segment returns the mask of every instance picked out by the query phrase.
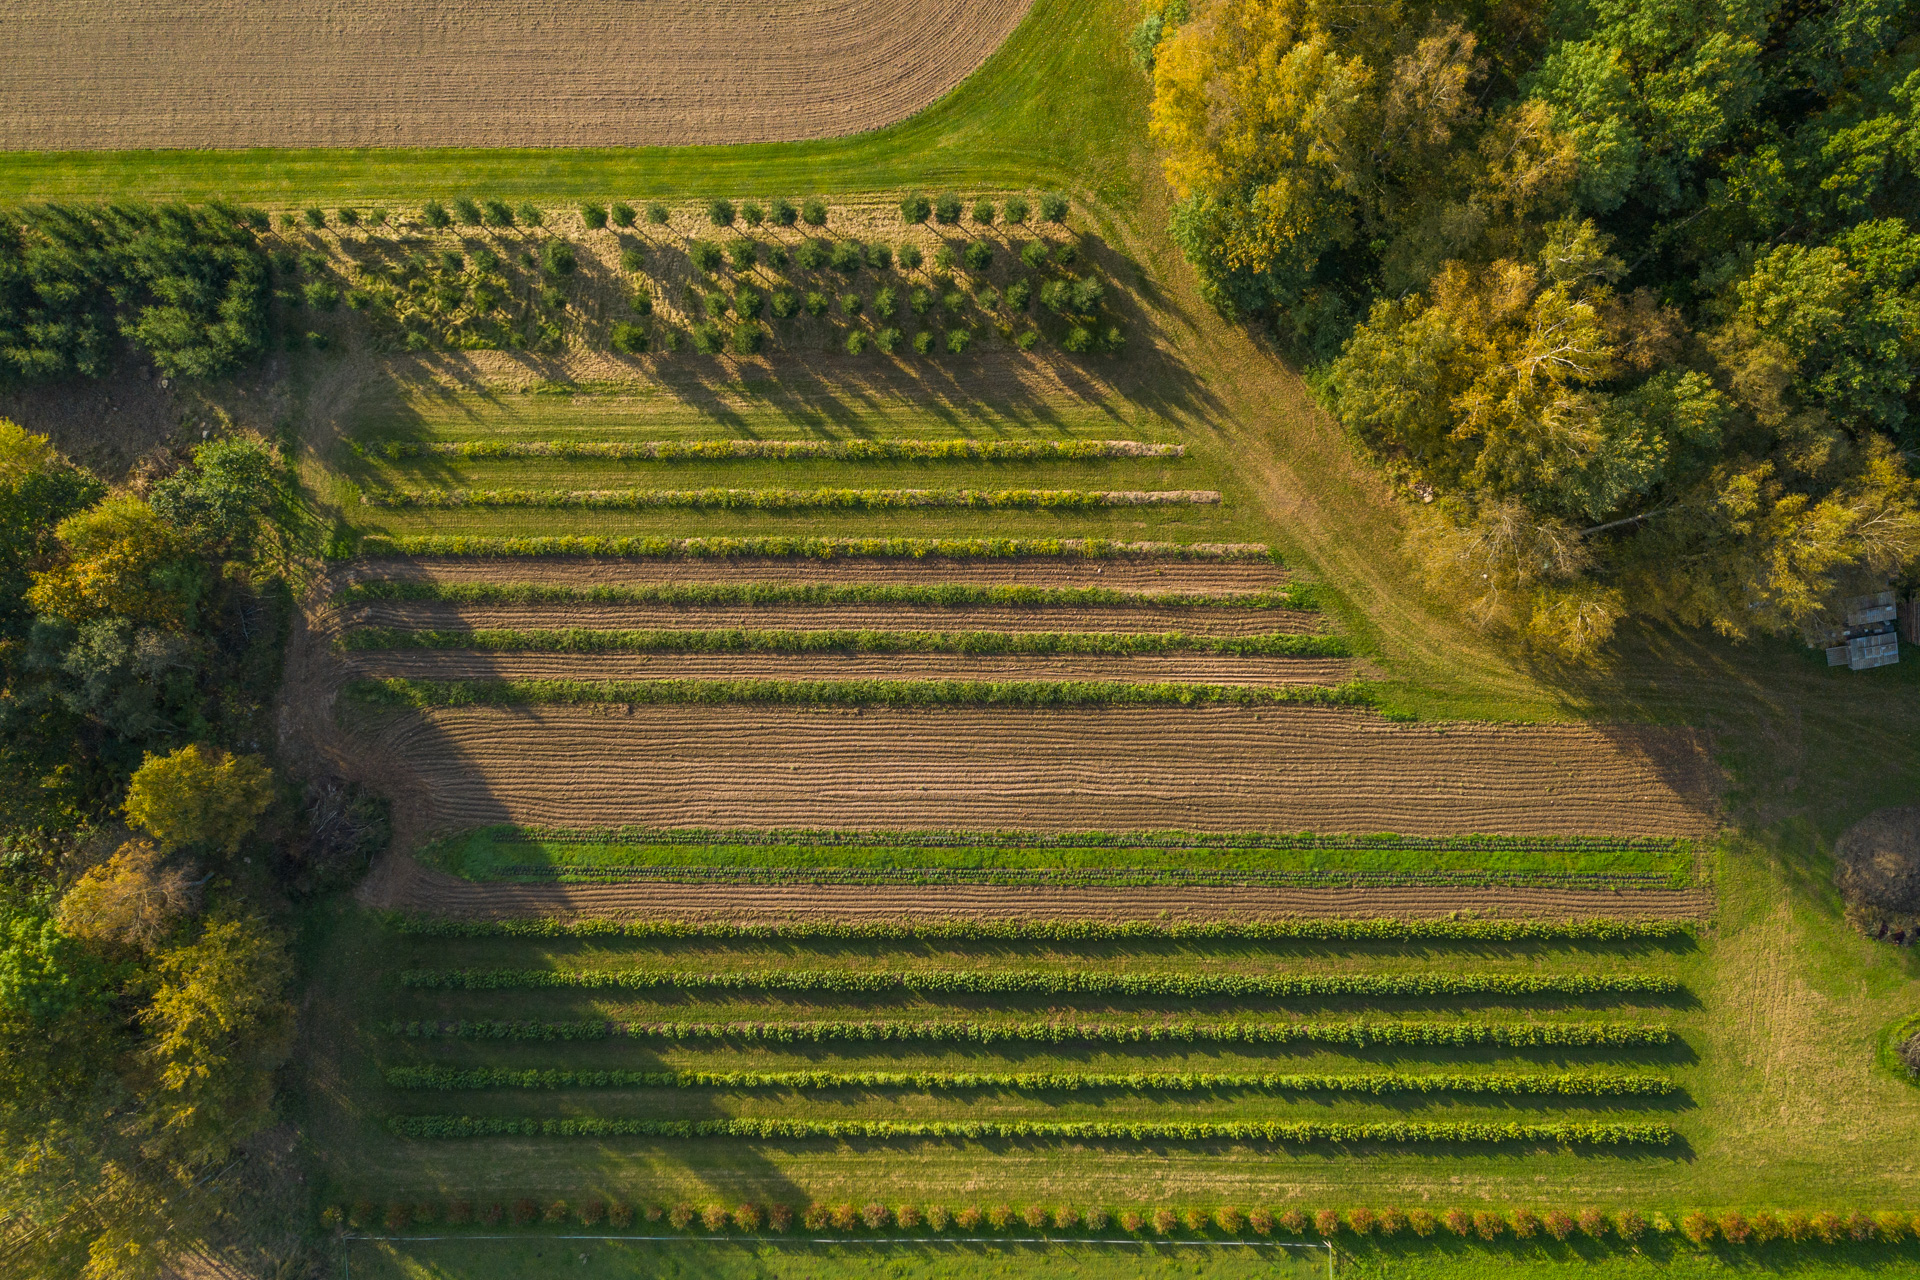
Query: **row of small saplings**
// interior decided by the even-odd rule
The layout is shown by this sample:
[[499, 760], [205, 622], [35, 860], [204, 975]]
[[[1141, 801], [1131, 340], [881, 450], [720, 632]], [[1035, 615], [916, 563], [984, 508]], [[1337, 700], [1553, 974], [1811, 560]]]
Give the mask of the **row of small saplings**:
[[638, 1219], [682, 1230], [761, 1232], [886, 1230], [1088, 1232], [1119, 1230], [1135, 1236], [1294, 1236], [1334, 1240], [1341, 1237], [1450, 1236], [1494, 1241], [1510, 1235], [1519, 1239], [1613, 1238], [1630, 1245], [1648, 1233], [1682, 1236], [1698, 1246], [1718, 1240], [1731, 1244], [1893, 1242], [1920, 1237], [1920, 1215], [1892, 1212], [1728, 1211], [1715, 1216], [1696, 1210], [1676, 1218], [1624, 1209], [1609, 1215], [1591, 1207], [1577, 1211], [1481, 1210], [1319, 1209], [1168, 1208], [1111, 1210], [1060, 1205], [970, 1205], [954, 1210], [943, 1205], [813, 1204], [798, 1212], [788, 1204], [643, 1205], [593, 1198], [575, 1204], [522, 1198], [511, 1202], [389, 1203], [383, 1207], [367, 1201], [324, 1209], [321, 1220], [328, 1227], [404, 1229], [415, 1224], [558, 1225], [633, 1227]]

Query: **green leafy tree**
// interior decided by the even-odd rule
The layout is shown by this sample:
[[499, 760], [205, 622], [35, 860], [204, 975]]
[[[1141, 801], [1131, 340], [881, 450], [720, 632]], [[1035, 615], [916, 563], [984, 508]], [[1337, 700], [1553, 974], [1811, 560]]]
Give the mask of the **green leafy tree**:
[[235, 853], [272, 802], [272, 775], [258, 756], [239, 756], [190, 745], [164, 756], [149, 755], [130, 781], [124, 808], [130, 822], [152, 834], [166, 849], [201, 847], [228, 854]]

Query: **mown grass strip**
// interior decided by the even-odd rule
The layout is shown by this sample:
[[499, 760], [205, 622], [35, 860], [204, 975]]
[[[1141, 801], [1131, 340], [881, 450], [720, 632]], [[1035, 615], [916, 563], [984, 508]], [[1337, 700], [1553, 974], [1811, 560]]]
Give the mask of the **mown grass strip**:
[[395, 1116], [387, 1124], [396, 1136], [420, 1139], [508, 1136], [581, 1137], [629, 1136], [671, 1138], [728, 1137], [766, 1140], [832, 1138], [874, 1139], [1232, 1141], [1287, 1144], [1422, 1143], [1541, 1143], [1595, 1145], [1668, 1145], [1678, 1136], [1671, 1125], [1657, 1122], [1535, 1123], [1386, 1121], [1365, 1123], [1279, 1122], [961, 1121], [957, 1122], [813, 1121], [774, 1119], [732, 1119], [689, 1121], [594, 1118], [554, 1119], [448, 1116]]
[[1579, 918], [1557, 920], [1346, 918], [1190, 922], [1062, 920], [793, 921], [750, 923], [704, 920], [507, 919], [492, 920], [406, 915], [393, 918], [393, 928], [403, 935], [425, 937], [619, 937], [633, 939], [745, 940], [750, 939], [901, 941], [1126, 941], [1130, 940], [1313, 941], [1460, 941], [1661, 940], [1693, 937], [1697, 927], [1689, 921]]
[[1116, 491], [1049, 489], [875, 489], [704, 488], [683, 490], [394, 489], [362, 494], [362, 505], [390, 509], [518, 508], [605, 510], [609, 509], [800, 510], [871, 511], [913, 509], [1028, 510], [1088, 510], [1119, 507], [1219, 504], [1222, 495], [1212, 490]]
[[1114, 656], [1197, 654], [1226, 656], [1345, 657], [1350, 653], [1343, 637], [1289, 634], [1215, 637], [1171, 632], [1154, 633], [822, 630], [769, 629], [611, 630], [587, 628], [438, 630], [365, 627], [346, 631], [340, 642], [347, 651], [428, 650], [481, 650], [493, 652], [703, 654], [947, 654], [977, 656], [1037, 656], [1060, 655]]
[[1038, 1072], [739, 1071], [735, 1072], [478, 1068], [398, 1065], [384, 1072], [388, 1088], [427, 1091], [675, 1088], [680, 1089], [914, 1089], [930, 1091], [1006, 1090], [1023, 1092], [1138, 1091], [1191, 1092], [1226, 1090], [1383, 1096], [1401, 1094], [1452, 1094], [1593, 1097], [1669, 1095], [1679, 1088], [1669, 1077], [1639, 1073], [1585, 1072], [1475, 1074], [1382, 1072], [1345, 1074], [1169, 1072], [1164, 1073]]
[[347, 534], [330, 543], [326, 554], [336, 560], [358, 556], [513, 557], [581, 556], [647, 559], [782, 558], [826, 560], [853, 557], [976, 559], [1043, 558], [1098, 560], [1113, 558], [1150, 558], [1193, 561], [1260, 561], [1273, 559], [1266, 544], [1227, 543], [1118, 542], [1095, 538], [981, 538], [756, 536], [675, 538], [661, 535], [607, 536], [579, 535], [530, 535], [524, 536]]
[[1122, 1024], [1048, 1021], [986, 1022], [963, 1020], [888, 1021], [884, 1020], [701, 1022], [624, 1022], [594, 1019], [556, 1022], [516, 1020], [396, 1021], [386, 1028], [391, 1035], [413, 1039], [548, 1041], [654, 1039], [678, 1042], [730, 1041], [773, 1044], [954, 1042], [975, 1045], [1026, 1044], [1176, 1045], [1201, 1044], [1319, 1044], [1358, 1048], [1373, 1046], [1416, 1046], [1426, 1048], [1639, 1048], [1667, 1046], [1678, 1040], [1671, 1028], [1661, 1024], [1497, 1022], [1255, 1022]]
[[534, 458], [689, 461], [744, 459], [793, 460], [1002, 460], [1039, 461], [1118, 458], [1183, 458], [1185, 445], [1122, 440], [1077, 441], [1071, 440], [999, 441], [900, 439], [835, 441], [720, 439], [714, 440], [624, 442], [471, 440], [447, 442], [391, 441], [353, 445], [357, 451], [394, 460], [424, 457], [475, 459], [530, 459]]
[[1312, 587], [1292, 583], [1259, 592], [1204, 594], [1133, 592], [1098, 587], [1050, 588], [1015, 585], [937, 584], [816, 584], [781, 582], [660, 583], [583, 586], [539, 583], [405, 581], [378, 579], [349, 586], [333, 595], [333, 604], [346, 605], [379, 601], [413, 601], [457, 604], [648, 605], [895, 605], [954, 607], [1037, 607], [1060, 608], [1115, 606], [1155, 608], [1218, 608], [1312, 610], [1315, 606]]
[[830, 992], [846, 994], [1079, 995], [1197, 999], [1218, 998], [1362, 997], [1410, 998], [1516, 996], [1677, 995], [1683, 988], [1670, 977], [1617, 974], [1496, 975], [1427, 973], [1398, 975], [1274, 976], [1235, 974], [1147, 974], [1082, 971], [955, 970], [869, 971], [799, 969], [739, 972], [597, 969], [407, 969], [398, 976], [403, 988], [493, 990], [560, 988], [642, 990]]
[[516, 680], [506, 681], [436, 681], [384, 679], [353, 681], [342, 691], [345, 698], [372, 707], [421, 709], [481, 706], [610, 704], [934, 707], [995, 707], [1029, 709], [1114, 706], [1247, 706], [1292, 705], [1365, 708], [1372, 700], [1365, 683], [1249, 687], [1166, 682], [1021, 681], [1017, 682], [853, 680], [825, 681], [667, 679], [651, 681]]

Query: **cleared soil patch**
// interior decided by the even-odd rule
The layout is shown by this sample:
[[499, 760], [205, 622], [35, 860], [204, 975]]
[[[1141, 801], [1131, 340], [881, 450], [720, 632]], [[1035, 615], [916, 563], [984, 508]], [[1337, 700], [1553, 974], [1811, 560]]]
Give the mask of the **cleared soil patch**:
[[1274, 609], [1196, 608], [1145, 608], [1126, 606], [1041, 607], [878, 605], [759, 606], [653, 605], [458, 605], [427, 601], [383, 601], [354, 606], [342, 612], [355, 623], [419, 629], [555, 629], [573, 627], [604, 629], [745, 629], [1060, 632], [1170, 632], [1214, 636], [1318, 633], [1324, 629], [1324, 617], [1316, 613]]
[[1189, 682], [1246, 686], [1341, 683], [1352, 674], [1352, 664], [1344, 659], [1228, 656], [1197, 654], [1126, 656], [971, 656], [932, 654], [864, 655], [735, 655], [619, 654], [585, 655], [442, 650], [355, 653], [347, 662], [355, 676], [436, 680], [539, 679], [695, 679], [1065, 681]]
[[406, 763], [416, 781], [399, 800], [398, 827], [413, 832], [500, 823], [575, 828], [650, 826], [880, 829], [1317, 831], [1705, 836], [1714, 829], [1714, 769], [1701, 740], [1690, 732], [1581, 726], [1407, 725], [1337, 709], [1265, 708], [896, 711], [611, 705], [444, 710], [393, 716], [374, 736], [381, 756]]
[[11, 150], [281, 147], [612, 147], [780, 141], [856, 134], [904, 119], [957, 85], [1006, 39], [1027, 11], [1031, 0], [810, 0], [772, 7], [754, 0], [718, 0], [693, 6], [643, 6], [607, 0], [507, 0], [491, 5], [390, 6], [352, 0], [332, 5], [173, 0], [27, 0], [11, 9], [0, 51], [0, 80], [12, 87], [10, 109], [0, 121], [0, 147]]
[[405, 558], [362, 561], [335, 575], [335, 586], [375, 579], [438, 582], [515, 582], [586, 586], [653, 583], [788, 582], [811, 584], [920, 584], [929, 582], [1046, 587], [1091, 587], [1171, 593], [1213, 594], [1258, 591], [1286, 585], [1291, 579], [1285, 568], [1271, 561], [1183, 562], [1068, 558], [1045, 560], [756, 559], [663, 561], [578, 558]]
[[1706, 918], [1713, 906], [1710, 891], [1610, 891], [1503, 888], [1402, 888], [1248, 889], [1211, 887], [1163, 888], [1049, 888], [990, 886], [780, 886], [676, 884], [670, 883], [535, 886], [473, 883], [397, 856], [384, 860], [359, 890], [362, 903], [373, 908], [488, 918], [539, 917], [652, 918], [749, 922], [820, 919], [875, 921], [914, 919], [1259, 920], [1301, 916], [1431, 918], [1462, 912], [1509, 917]]

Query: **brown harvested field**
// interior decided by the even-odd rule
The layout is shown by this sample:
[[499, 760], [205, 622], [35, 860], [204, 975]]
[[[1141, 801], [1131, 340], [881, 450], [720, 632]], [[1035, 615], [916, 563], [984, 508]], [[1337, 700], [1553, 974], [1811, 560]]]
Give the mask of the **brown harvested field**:
[[661, 883], [521, 885], [472, 883], [401, 857], [385, 859], [359, 891], [361, 901], [372, 908], [485, 918], [539, 917], [719, 920], [744, 923], [818, 919], [869, 921], [986, 919], [1206, 921], [1326, 917], [1436, 918], [1463, 913], [1492, 917], [1706, 918], [1713, 902], [1709, 891], [1443, 887], [1275, 888], [1067, 888], [995, 886], [762, 885]]
[[1030, 0], [813, 0], [770, 6], [758, 0], [714, 0], [698, 5], [645, 6], [611, 0], [502, 0], [486, 5], [399, 6], [352, 0], [319, 6], [283, 0], [23, 0], [9, 11], [0, 50], [0, 81], [9, 87], [8, 109], [0, 118], [0, 147], [11, 150], [286, 147], [611, 147], [778, 141], [846, 135], [902, 120], [952, 89], [1006, 39], [1028, 10]]
[[1076, 607], [868, 605], [463, 605], [423, 601], [379, 601], [342, 610], [343, 619], [365, 625], [442, 629], [548, 629], [572, 627], [599, 629], [743, 629], [1058, 632], [1175, 632], [1211, 636], [1316, 633], [1324, 629], [1324, 618], [1318, 613], [1273, 609], [1083, 606]]
[[436, 680], [665, 680], [669, 679], [1058, 681], [1188, 682], [1257, 687], [1297, 684], [1337, 684], [1352, 676], [1352, 664], [1345, 659], [1229, 656], [1201, 654], [1121, 656], [975, 656], [939, 654], [827, 654], [793, 655], [727, 654], [594, 654], [505, 653], [469, 650], [403, 650], [352, 653], [347, 664], [356, 677]]
[[1288, 831], [1706, 836], [1715, 828], [1716, 773], [1701, 738], [1687, 731], [1564, 725], [1397, 724], [1365, 712], [1326, 708], [807, 710], [745, 706], [613, 706], [441, 710], [393, 715], [374, 731], [374, 755], [408, 769], [395, 820], [408, 833], [503, 822], [555, 827], [682, 826], [753, 828]]
[[1096, 587], [1129, 591], [1196, 594], [1254, 592], [1285, 586], [1291, 579], [1285, 568], [1269, 560], [1174, 561], [1139, 558], [958, 560], [847, 557], [829, 560], [754, 558], [703, 560], [630, 560], [599, 558], [422, 558], [366, 559], [335, 576], [335, 586], [370, 580], [451, 583], [537, 583], [551, 585], [596, 586], [662, 583], [769, 582], [827, 585], [955, 583], [988, 586], [1014, 585], [1049, 588]]

